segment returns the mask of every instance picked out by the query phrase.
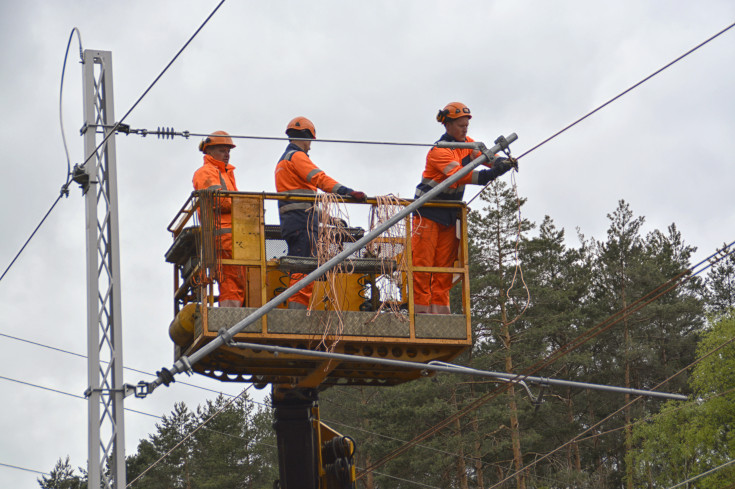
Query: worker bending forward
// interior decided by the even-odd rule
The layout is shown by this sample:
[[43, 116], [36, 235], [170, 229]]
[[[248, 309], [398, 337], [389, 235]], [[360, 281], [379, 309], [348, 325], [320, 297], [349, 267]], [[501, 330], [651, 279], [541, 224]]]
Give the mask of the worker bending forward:
[[[229, 164], [230, 150], [235, 147], [228, 133], [224, 131], [216, 131], [199, 143], [199, 150], [204, 153], [204, 165], [193, 174], [193, 185], [195, 190], [210, 190], [237, 191], [234, 173], [235, 167]], [[245, 274], [242, 266], [222, 265], [218, 275], [219, 299], [219, 307], [242, 307], [245, 297]], [[231, 212], [232, 198], [219, 198], [215, 204], [220, 217], [218, 226], [216, 230], [215, 244], [218, 261], [232, 258], [232, 217]]]
[[[459, 239], [458, 214], [460, 209], [444, 207], [429, 207], [423, 206], [414, 213], [412, 224], [412, 259], [414, 267], [452, 267], [458, 256]], [[433, 147], [427, 154], [426, 163], [421, 182], [416, 189], [415, 198], [419, 198], [465, 166], [481, 154], [477, 149], [453, 149]], [[450, 314], [449, 294], [452, 284], [452, 273], [438, 273], [416, 272], [414, 276], [414, 309], [415, 313]], [[517, 163], [513, 160], [509, 162], [504, 158], [497, 157], [491, 162], [485, 162], [489, 169], [471, 172], [438, 195], [434, 200], [462, 201], [465, 184], [475, 184], [484, 185], [508, 171]], [[474, 142], [467, 135], [469, 121], [472, 116], [468, 107], [458, 102], [452, 102], [438, 113], [437, 120], [445, 126], [445, 133], [438, 141], [461, 142]]]
[[[305, 117], [297, 117], [289, 122], [286, 132], [289, 138], [289, 144], [277, 165], [275, 171], [276, 191], [297, 195], [316, 196], [317, 189], [349, 197], [357, 201], [366, 201], [365, 193], [356, 191], [337, 182], [316, 166], [308, 156], [311, 145], [311, 140], [316, 138], [316, 132], [313, 123]], [[313, 202], [281, 200], [279, 204], [279, 213], [282, 238], [288, 243], [288, 256], [309, 257], [315, 256], [319, 222]], [[313, 289], [313, 283], [302, 289], [290, 298], [288, 304], [288, 309], [306, 309], [309, 305]], [[292, 273], [290, 280], [290, 287], [302, 279], [306, 274]]]

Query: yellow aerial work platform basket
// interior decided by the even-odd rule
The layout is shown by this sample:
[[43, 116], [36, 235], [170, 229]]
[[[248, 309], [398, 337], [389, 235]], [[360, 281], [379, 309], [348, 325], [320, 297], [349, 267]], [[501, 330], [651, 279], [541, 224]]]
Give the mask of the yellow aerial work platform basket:
[[[341, 271], [328, 282], [316, 280], [310, 311], [279, 307], [270, 311], [233, 336], [234, 341], [424, 363], [434, 360], [451, 361], [471, 345], [468, 256], [467, 249], [466, 205], [461, 202], [426, 204], [458, 208], [460, 244], [457, 263], [451, 268], [414, 267], [411, 258], [411, 218], [403, 219], [405, 235], [376, 237], [378, 253], [356, 252], [347, 259]], [[289, 257], [277, 223], [265, 224], [265, 207], [285, 198], [314, 202], [315, 198], [273, 193], [217, 192], [213, 198], [202, 192], [194, 192], [169, 226], [175, 241], [166, 254], [166, 260], [174, 265], [174, 319], [169, 330], [175, 343], [175, 361], [192, 354], [271, 300], [289, 286], [289, 273], [310, 273], [318, 267], [316, 258]], [[269, 383], [286, 387], [311, 387], [335, 385], [392, 385], [421, 377], [421, 370], [303, 357], [298, 355], [245, 349], [222, 345], [192, 366], [194, 371], [223, 381], [248, 382], [263, 386]], [[461, 314], [414, 314], [413, 293], [413, 275], [418, 272], [451, 273], [461, 293]], [[213, 272], [220, 265], [242, 266], [247, 285], [244, 307], [215, 307]], [[209, 203], [221, 197], [232, 198], [232, 258], [213, 261], [216, 229]], [[346, 203], [353, 217], [379, 204], [375, 198], [364, 203]], [[355, 241], [365, 232], [359, 228], [347, 228]], [[328, 297], [325, 290], [329, 283], [337, 291]], [[398, 206], [407, 206], [412, 200], [396, 200]]]

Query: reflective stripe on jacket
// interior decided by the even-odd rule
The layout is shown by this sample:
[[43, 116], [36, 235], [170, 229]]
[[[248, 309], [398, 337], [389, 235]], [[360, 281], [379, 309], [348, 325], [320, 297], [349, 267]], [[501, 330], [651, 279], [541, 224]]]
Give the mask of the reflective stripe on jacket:
[[[295, 144], [290, 143], [281, 157], [275, 169], [275, 182], [277, 192], [299, 195], [315, 196], [318, 189], [331, 193], [340, 193], [340, 189], [345, 189], [343, 185], [330, 177], [322, 170], [315, 165], [304, 151]], [[313, 205], [311, 202], [305, 202], [282, 200], [279, 204], [279, 214], [291, 211], [301, 211], [305, 212], [311, 209]]]
[[[419, 198], [465, 166], [481, 154], [475, 149], [455, 149], [432, 147], [427, 155], [426, 163], [421, 182], [416, 186], [415, 198]], [[456, 208], [422, 207], [417, 210], [416, 214], [446, 226], [454, 225], [460, 211]], [[433, 200], [456, 201], [462, 201], [466, 184], [478, 184], [479, 172], [471, 172], [436, 196]], [[439, 140], [454, 142], [454, 138], [445, 133]], [[465, 142], [474, 142], [472, 138], [467, 137]]]

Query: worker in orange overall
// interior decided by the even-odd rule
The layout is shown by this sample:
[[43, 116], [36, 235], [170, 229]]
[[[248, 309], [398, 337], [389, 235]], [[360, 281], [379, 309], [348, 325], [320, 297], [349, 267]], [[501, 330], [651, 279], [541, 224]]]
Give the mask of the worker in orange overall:
[[[414, 214], [412, 222], [412, 262], [414, 267], [452, 267], [458, 256], [459, 238], [458, 214], [460, 209], [422, 206]], [[458, 171], [481, 154], [477, 149], [454, 149], [434, 147], [428, 153], [421, 183], [416, 187], [415, 198], [419, 198]], [[452, 285], [452, 273], [415, 272], [414, 276], [414, 313], [450, 314], [449, 292]], [[438, 195], [434, 200], [462, 201], [465, 184], [485, 185], [517, 165], [516, 160], [496, 157], [491, 161], [484, 164], [490, 168], [471, 172]], [[446, 132], [438, 141], [461, 142], [474, 142], [467, 134], [471, 113], [467, 106], [458, 102], [451, 102], [438, 112], [437, 121], [443, 124]]]
[[[231, 149], [236, 147], [228, 133], [224, 131], [216, 131], [201, 141], [198, 149], [205, 154], [203, 164], [193, 175], [193, 185], [195, 190], [210, 190], [237, 191], [234, 173], [235, 167], [229, 164], [230, 154]], [[218, 281], [220, 307], [242, 307], [245, 297], [246, 280], [243, 267], [232, 265], [222, 265]], [[215, 242], [218, 260], [232, 258], [232, 217], [231, 213], [232, 199], [224, 197], [218, 199], [216, 212], [220, 215]]]
[[[305, 117], [296, 117], [288, 123], [286, 133], [289, 138], [289, 144], [276, 166], [275, 173], [276, 191], [295, 195], [316, 196], [318, 189], [350, 198], [363, 203], [366, 199], [366, 194], [352, 189], [341, 184], [327, 175], [324, 171], [317, 167], [308, 156], [312, 140], [316, 138], [316, 132], [313, 123]], [[282, 238], [287, 242], [289, 256], [306, 257], [315, 256], [319, 219], [312, 202], [288, 200], [279, 200], [279, 213]], [[288, 300], [288, 309], [305, 309], [309, 307], [313, 288], [313, 283], [301, 289]], [[290, 287], [306, 275], [301, 273], [291, 273]]]

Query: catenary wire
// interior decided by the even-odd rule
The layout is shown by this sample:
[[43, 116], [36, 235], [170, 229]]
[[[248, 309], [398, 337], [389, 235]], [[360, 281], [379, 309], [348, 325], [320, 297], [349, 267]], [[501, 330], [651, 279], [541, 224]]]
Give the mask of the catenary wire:
[[210, 421], [225, 409], [231, 405], [237, 399], [247, 392], [252, 386], [252, 384], [247, 387], [237, 396], [231, 399], [219, 409], [216, 413], [212, 414], [209, 418], [201, 423], [174, 446], [144, 470], [135, 478], [126, 485], [126, 489], [130, 487], [163, 460], [171, 453]]
[[681, 487], [687, 484], [703, 477], [709, 475], [730, 465], [735, 463], [735, 459], [731, 459], [731, 460], [691, 478], [688, 479], [668, 488], [669, 489], [673, 489]]
[[40, 221], [31, 234], [17, 253], [0, 277], [1, 282], [11, 268], [15, 263], [27, 246], [40, 228], [63, 196], [62, 192], [55, 200], [49, 209]]
[[[67, 354], [81, 358], [86, 359], [87, 356], [67, 350], [47, 345], [37, 342], [17, 337], [0, 332], [0, 336]], [[355, 427], [347, 424], [327, 419], [323, 420], [329, 423], [337, 425], [374, 435], [383, 438], [404, 443], [408, 441], [361, 428]], [[480, 462], [487, 466], [488, 463], [476, 458], [452, 452], [421, 444], [416, 444], [417, 447], [434, 451], [455, 457], [459, 457], [472, 462]], [[4, 377], [0, 377], [7, 380], [74, 397], [84, 400], [85, 398], [81, 396], [42, 386]], [[178, 383], [229, 397], [238, 397], [237, 395], [226, 393], [184, 382]], [[160, 419], [161, 416], [136, 410], [129, 408], [125, 408], [126, 411]], [[155, 374], [129, 367], [123, 367], [124, 369], [151, 376], [155, 376]], [[247, 398], [245, 401], [271, 409], [270, 405]], [[217, 432], [224, 435], [233, 436], [225, 433]], [[387, 475], [379, 472], [375, 471], [376, 474]]]
[[[187, 47], [208, 22], [226, 0], [221, 0], [220, 2], [171, 60], [119, 121], [115, 125], [115, 127], [119, 126], [137, 106], [150, 91], [153, 87]], [[71, 173], [68, 168], [67, 175], [67, 181], [62, 187], [61, 193], [53, 203], [50, 208], [3, 273], [0, 277], [0, 282], [2, 280], [29, 243], [63, 195], [68, 192], [68, 187], [71, 181], [69, 177]], [[86, 164], [108, 140], [115, 132], [114, 130], [109, 132], [79, 167], [83, 168]], [[66, 60], [66, 55], [62, 72], [62, 90], [63, 88], [63, 75], [65, 70]], [[75, 29], [78, 34], [78, 28], [74, 28], [70, 37], [69, 44]], [[80, 47], [81, 50], [81, 35], [79, 35]], [[66, 152], [66, 144], [64, 138], [64, 146]], [[63, 123], [62, 125], [62, 136], [63, 134]], [[68, 150], [67, 152], [67, 161], [68, 159]]]
[[59, 99], [59, 117], [62, 140], [67, 161], [67, 171], [66, 182], [61, 186], [60, 194], [53, 203], [45, 215], [18, 252], [0, 277], [0, 282], [2, 280], [19, 257], [41, 226], [60, 200], [62, 196], [68, 197], [68, 191], [71, 181], [71, 164], [64, 130], [62, 105], [63, 97], [63, 90], [65, 74], [65, 70], [70, 47], [75, 31], [78, 37], [80, 53], [80, 57], [83, 61], [83, 52], [81, 36], [78, 28], [74, 27], [71, 32], [67, 45], [62, 68]]
[[10, 464], [8, 464], [0, 462], [0, 466], [6, 467], [23, 471], [35, 473], [43, 475], [51, 475], [47, 472], [40, 471], [38, 470], [30, 469]]
[[[10, 339], [26, 343], [77, 357], [84, 359], [89, 358], [85, 355], [34, 341], [10, 335], [0, 332], [0, 337], [4, 337]], [[236, 394], [231, 394], [205, 387], [182, 381], [178, 381], [179, 384], [184, 385], [217, 394], [222, 394], [229, 397], [236, 397]], [[123, 369], [153, 377], [156, 377], [156, 374], [130, 367], [123, 366]], [[252, 400], [250, 402], [271, 408], [267, 404]], [[110, 362], [102, 360], [105, 364]]]
[[[300, 138], [284, 136], [265, 136], [247, 135], [229, 134], [228, 136], [233, 139], [261, 140], [268, 141], [309, 141], [315, 143], [335, 143], [352, 144], [375, 145], [417, 147], [434, 147], [437, 143], [425, 143], [390, 141], [380, 141], [345, 139], [324, 139]], [[168, 139], [176, 136], [180, 136], [187, 139], [190, 137], [200, 137], [205, 138], [211, 136], [213, 133], [182, 131], [177, 131], [172, 128], [160, 127], [156, 130], [142, 129], [131, 129], [124, 125], [122, 127], [116, 124], [103, 125], [97, 123], [96, 128], [111, 129], [127, 135], [132, 134], [139, 135], [143, 137], [156, 135], [160, 138]], [[105, 131], [97, 131], [102, 135]]]
[[[583, 435], [600, 426], [642, 398], [642, 396], [638, 396], [596, 423], [592, 425], [576, 436], [543, 456], [536, 459], [532, 462], [489, 487], [488, 489], [492, 489], [520, 474], [570, 444], [575, 442]], [[652, 388], [652, 390], [656, 390], [681, 374], [735, 341], [735, 338], [730, 338], [695, 360]]]
[[[655, 73], [651, 75], [646, 79], [645, 79], [638, 84], [632, 87], [625, 92], [624, 92], [617, 97], [609, 101], [605, 104], [594, 111], [590, 113], [586, 116], [579, 120], [574, 123], [561, 131], [554, 135], [550, 138], [544, 141], [538, 145], [534, 147], [530, 150], [523, 154], [522, 156], [524, 156], [537, 148], [543, 144], [544, 144], [555, 137], [571, 127], [582, 120], [598, 110], [602, 109], [601, 108], [615, 100], [617, 98], [623, 95], [634, 88], [638, 85], [644, 82], [649, 78], [651, 77], [658, 73], [657, 71], [656, 73]], [[143, 98], [156, 82], [158, 79], [156, 79], [146, 92], [141, 97], [132, 108], [128, 112], [125, 117], [133, 110], [138, 103]], [[661, 71], [677, 61], [690, 53], [686, 53], [686, 54], [679, 58], [660, 70], [658, 71], [660, 72]], [[718, 34], [716, 35], [719, 35], [723, 33], [727, 30], [733, 26], [731, 24], [731, 26], [724, 30]], [[718, 36], [714, 36], [714, 37], [701, 44], [703, 45], [707, 43], [705, 42], [708, 42]], [[7, 269], [0, 278], [1, 281], [4, 276], [5, 276], [5, 273], [7, 273]], [[52, 208], [56, 205], [56, 201], [49, 211], [50, 214]], [[364, 143], [373, 144], [381, 144], [381, 143], [374, 143], [366, 142]], [[701, 47], [701, 45], [691, 51], [689, 52], [692, 52], [698, 48], [699, 47]], [[223, 3], [224, 3], [224, 0], [223, 0], [217, 8]], [[168, 69], [168, 65], [165, 70], [164, 68], [164, 72]], [[39, 223], [39, 228], [42, 223], [43, 223], [43, 219], [40, 225]], [[186, 46], [185, 45], [182, 49], [183, 52], [183, 50]], [[163, 71], [159, 77], [159, 79], [161, 75], [163, 75]], [[173, 63], [173, 59], [172, 61], [169, 65], [169, 67], [171, 63]], [[104, 140], [103, 142], [100, 146], [105, 143], [104, 142]], [[44, 221], [45, 219], [47, 217], [44, 217]], [[386, 144], [387, 143], [383, 143], [382, 144]], [[25, 244], [24, 246], [23, 248], [25, 248]], [[45, 216], [48, 216], [48, 212], [47, 215]], [[13, 263], [15, 260], [14, 258]], [[212, 15], [214, 13], [213, 11]], [[38, 229], [37, 227], [36, 231]], [[32, 234], [31, 238], [33, 236]], [[216, 8], [215, 11], [217, 10]], [[58, 198], [57, 201], [58, 203]], [[35, 230], [34, 233], [35, 235]], [[29, 240], [30, 242], [30, 237]], [[22, 253], [22, 248], [21, 250]], [[12, 262], [11, 265], [12, 267]], [[8, 269], [10, 268], [9, 266]]]
[[[518, 381], [543, 369], [600, 334], [606, 331], [630, 314], [636, 312], [660, 297], [690, 280], [716, 263], [735, 252], [735, 240], [690, 268], [661, 285], [584, 333], [543, 360], [531, 366], [518, 376]], [[406, 444], [394, 450], [369, 466], [366, 471], [372, 470], [386, 463], [404, 452], [416, 444], [428, 438], [446, 427], [451, 423], [507, 391], [512, 383], [507, 383], [472, 402], [457, 412], [431, 427], [415, 437]], [[357, 478], [363, 477], [367, 472], [362, 472]]]
[[[726, 253], [719, 250], [716, 253], [698, 263], [693, 269], [706, 262], [709, 262], [708, 266], [701, 270], [697, 271], [698, 274], [705, 270], [718, 261], [725, 258], [733, 253], [733, 249]], [[31, 341], [0, 333], [0, 336], [2, 336], [58, 351], [80, 357], [85, 357], [83, 355]], [[26, 382], [16, 380], [5, 377], [0, 377], [7, 380], [36, 387], [66, 395], [83, 399], [83, 397], [54, 389], [47, 388]], [[158, 416], [133, 410], [129, 410], [150, 416], [156, 417]], [[731, 247], [735, 242], [734, 242], [722, 249], [725, 250]], [[139, 370], [138, 372], [150, 375], [154, 375]], [[631, 306], [636, 303], [634, 302]]]
[[[65, 353], [70, 354], [81, 357], [85, 356], [78, 354], [64, 350], [52, 347], [28, 340], [24, 340], [19, 338], [4, 334], [0, 333], [0, 335], [10, 338], [36, 345], [48, 348], [59, 351]], [[46, 388], [37, 385], [15, 380], [16, 379], [9, 379], [5, 377], [1, 377], [6, 379], [24, 384], [29, 385], [71, 396], [79, 398], [84, 399], [83, 397], [72, 394], [67, 393], [53, 389]], [[130, 409], [125, 409], [130, 411], [149, 416], [160, 418], [159, 416]], [[719, 258], [724, 258], [730, 254], [722, 254]], [[704, 262], [704, 259], [700, 264]], [[367, 431], [366, 429], [361, 431]], [[379, 434], [375, 433], [375, 434], [380, 436]], [[146, 373], [139, 371], [137, 372]]]
[[[681, 410], [694, 404], [703, 403], [732, 393], [735, 389], [735, 387], [723, 392], [710, 396], [695, 399], [691, 399], [687, 401], [682, 401], [680, 405], [667, 411], [667, 414]], [[606, 431], [597, 433], [584, 438], [578, 438], [576, 441], [577, 443], [609, 434], [624, 429], [625, 425], [613, 428]], [[634, 426], [654, 420], [665, 414], [661, 412], [657, 412], [657, 413], [638, 419], [630, 424], [630, 426]]]
[[[86, 355], [55, 347], [34, 341], [17, 337], [0, 332], [0, 336], [22, 342], [81, 358], [86, 359]], [[347, 428], [352, 429], [395, 441], [405, 443], [408, 441], [365, 429], [352, 426], [339, 422], [327, 419], [323, 419], [328, 423], [343, 426]], [[463, 458], [469, 461], [475, 462], [481, 460], [468, 456], [463, 456], [459, 454], [439, 449], [423, 444], [416, 444], [417, 447], [435, 451], [444, 454]], [[178, 380], [179, 384], [230, 397], [237, 397], [237, 394], [231, 394]], [[152, 373], [130, 367], [122, 367], [126, 370], [154, 377], [157, 376]], [[247, 397], [246, 401], [269, 409], [273, 409], [271, 405], [248, 398]], [[135, 412], [147, 416], [160, 418], [160, 416], [153, 414], [135, 410], [129, 408], [125, 408], [126, 411]], [[59, 393], [84, 399], [80, 396], [60, 391]], [[18, 383], [22, 383], [45, 389], [44, 387], [38, 386], [17, 380]], [[54, 389], [48, 389], [46, 390], [57, 391]], [[8, 380], [15, 381], [14, 379], [6, 379]]]
[[[620, 93], [552, 135], [529, 149], [515, 159], [519, 160], [535, 150], [549, 142], [586, 119], [635, 89], [657, 75], [688, 56], [713, 40], [735, 27], [735, 23], [733, 23], [723, 29], [660, 68]], [[490, 184], [488, 183], [474, 196], [468, 201], [468, 205]]]
[[116, 131], [116, 130], [127, 118], [149, 92], [178, 58], [194, 39], [214, 15], [224, 3], [227, 0], [222, 0], [217, 5], [197, 29], [174, 56], [153, 81], [124, 115], [121, 119], [114, 124], [113, 128], [103, 139], [79, 167], [84, 167], [87, 163], [107, 141]]
[[[30, 340], [10, 335], [0, 332], [0, 337], [3, 337], [37, 346], [84, 359], [89, 358], [82, 354]], [[329, 423], [338, 425], [384, 438], [405, 443], [407, 441], [404, 440], [361, 428], [356, 427], [328, 419], [323, 420]], [[221, 394], [228, 397], [237, 397], [237, 394], [231, 394], [201, 386], [181, 381], [176, 381], [180, 384], [217, 394]], [[458, 454], [442, 450], [425, 445], [419, 445], [420, 447], [454, 456], [461, 456]], [[130, 371], [154, 377], [156, 374], [133, 368], [124, 366], [123, 368]], [[271, 405], [248, 398], [245, 401], [271, 409]], [[476, 461], [477, 459], [465, 456], [464, 458], [471, 461]], [[140, 412], [140, 414], [151, 416], [157, 416], [152, 414]], [[64, 392], [59, 393], [75, 396], [73, 394], [68, 394]]]
[[[194, 430], [203, 429], [213, 433], [245, 440], [245, 437], [217, 431], [202, 426], [210, 421], [218, 414], [249, 389], [252, 386], [248, 386], [238, 395], [234, 395], [232, 399], [221, 409]], [[45, 387], [40, 385], [14, 379], [3, 376], [0, 376], [0, 379], [6, 380], [48, 391], [84, 400], [86, 400], [86, 397], [52, 388]], [[163, 419], [163, 416], [129, 408], [124, 408], [125, 411], [159, 419]], [[0, 463], [0, 465], [39, 473], [48, 475], [48, 473], [44, 472], [25, 469], [7, 464]], [[263, 444], [271, 448], [278, 448], [269, 444]], [[244, 399], [247, 401], [253, 401], [249, 399]], [[194, 433], [192, 432], [187, 437]]]

